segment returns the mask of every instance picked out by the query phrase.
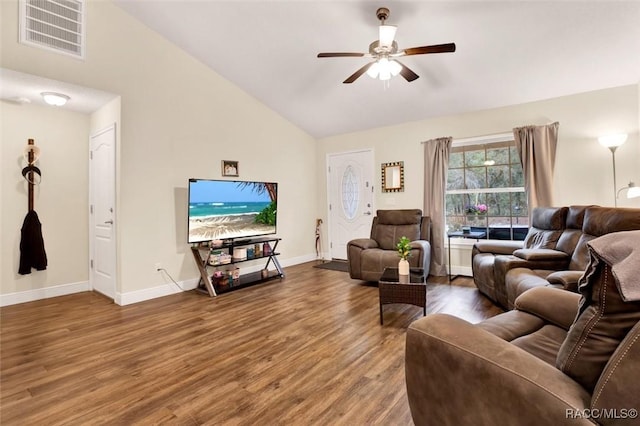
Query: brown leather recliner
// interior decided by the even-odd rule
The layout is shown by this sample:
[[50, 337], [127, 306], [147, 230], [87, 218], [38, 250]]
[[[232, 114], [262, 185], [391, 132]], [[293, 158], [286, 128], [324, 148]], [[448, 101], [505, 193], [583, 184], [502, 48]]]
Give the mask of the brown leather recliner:
[[640, 230], [640, 209], [634, 208], [618, 208], [590, 206], [584, 210], [576, 211], [574, 216], [570, 212], [567, 219], [567, 227], [563, 232], [557, 245], [557, 250], [564, 252], [570, 256], [562, 267], [549, 268], [544, 265], [534, 261], [535, 253], [528, 253], [524, 250], [519, 250], [513, 253], [517, 257], [531, 260], [530, 265], [514, 265], [499, 272], [504, 277], [507, 296], [507, 307], [512, 310], [515, 299], [530, 288], [550, 285], [574, 292], [578, 290], [577, 285], [587, 266], [589, 259], [587, 244], [591, 240], [609, 233], [634, 230]]
[[[518, 249], [527, 249], [546, 250], [555, 249], [562, 232], [565, 228], [567, 216], [569, 209], [565, 207], [539, 207], [533, 208], [531, 226], [528, 233], [523, 242], [517, 241], [480, 241], [474, 244], [472, 251], [472, 268], [474, 281], [479, 290], [492, 300], [507, 308], [507, 295], [504, 283], [504, 275], [496, 272], [496, 260], [502, 258], [517, 262], [522, 266], [526, 266], [526, 261], [514, 258], [513, 253]], [[564, 265], [569, 256], [548, 260], [544, 263], [550, 267]]]
[[401, 237], [405, 236], [411, 240], [411, 255], [408, 259], [411, 267], [423, 268], [427, 277], [429, 273], [431, 256], [430, 233], [431, 222], [429, 217], [423, 216], [421, 209], [403, 209], [399, 210], [377, 210], [376, 215], [373, 220], [370, 238], [354, 239], [347, 244], [347, 253], [350, 278], [368, 281], [378, 281], [386, 267], [397, 267], [399, 260], [396, 245]]
[[580, 294], [551, 287], [536, 287], [524, 293], [516, 300], [515, 309], [473, 325], [461, 319], [445, 314], [432, 314], [411, 323], [406, 338], [405, 370], [409, 404], [415, 425], [489, 425], [506, 424], [529, 425], [637, 425], [640, 406], [640, 278], [640, 230], [607, 234], [589, 242], [590, 261], [585, 274], [580, 281]]

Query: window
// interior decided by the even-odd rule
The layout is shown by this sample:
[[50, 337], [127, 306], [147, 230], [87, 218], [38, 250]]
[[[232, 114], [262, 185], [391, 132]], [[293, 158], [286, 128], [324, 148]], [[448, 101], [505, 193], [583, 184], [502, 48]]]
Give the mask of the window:
[[512, 135], [506, 134], [492, 137], [454, 141], [451, 149], [445, 199], [447, 225], [449, 230], [461, 230], [468, 226], [472, 231], [486, 231], [488, 239], [511, 240], [523, 240], [528, 230], [528, 212], [522, 167]]

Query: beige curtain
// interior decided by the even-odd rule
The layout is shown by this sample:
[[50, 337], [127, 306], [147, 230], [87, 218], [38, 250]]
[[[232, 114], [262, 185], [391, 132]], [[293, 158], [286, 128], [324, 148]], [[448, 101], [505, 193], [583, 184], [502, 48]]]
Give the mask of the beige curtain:
[[438, 276], [447, 275], [446, 264], [446, 252], [444, 243], [445, 235], [445, 196], [449, 158], [452, 141], [452, 137], [446, 137], [429, 140], [423, 143], [424, 147], [424, 166], [425, 170], [424, 183], [424, 202], [423, 211], [425, 215], [430, 216], [432, 222], [431, 239], [431, 257], [430, 274]]
[[553, 180], [559, 122], [541, 126], [528, 126], [513, 129], [516, 147], [520, 156], [523, 169], [526, 190], [528, 198], [528, 208], [530, 216], [534, 206], [553, 206]]

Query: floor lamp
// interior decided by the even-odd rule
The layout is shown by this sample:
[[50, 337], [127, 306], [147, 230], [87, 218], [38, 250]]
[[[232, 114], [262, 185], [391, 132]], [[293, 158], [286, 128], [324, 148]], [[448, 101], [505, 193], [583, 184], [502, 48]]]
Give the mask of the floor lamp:
[[627, 190], [626, 198], [631, 199], [629, 198], [633, 198], [640, 197], [640, 187], [636, 186], [634, 182], [630, 182], [627, 186], [622, 188], [617, 191], [616, 198], [619, 198], [620, 193], [625, 190]]
[[617, 193], [616, 172], [615, 153], [616, 149], [620, 146], [625, 142], [627, 138], [627, 134], [616, 134], [612, 135], [602, 136], [598, 138], [600, 144], [610, 149], [612, 154], [613, 168], [613, 180], [614, 192], [613, 190], [614, 198], [614, 206], [617, 207]]

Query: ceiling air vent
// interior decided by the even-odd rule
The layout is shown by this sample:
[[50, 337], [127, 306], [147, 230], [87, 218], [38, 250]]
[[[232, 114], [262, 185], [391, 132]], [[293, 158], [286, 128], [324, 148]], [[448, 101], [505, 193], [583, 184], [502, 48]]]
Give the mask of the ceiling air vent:
[[85, 5], [85, 0], [20, 0], [20, 42], [26, 44], [69, 55], [79, 58], [84, 58], [85, 33], [84, 29]]

